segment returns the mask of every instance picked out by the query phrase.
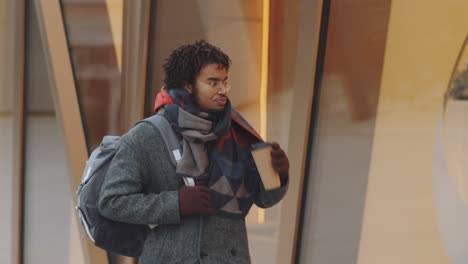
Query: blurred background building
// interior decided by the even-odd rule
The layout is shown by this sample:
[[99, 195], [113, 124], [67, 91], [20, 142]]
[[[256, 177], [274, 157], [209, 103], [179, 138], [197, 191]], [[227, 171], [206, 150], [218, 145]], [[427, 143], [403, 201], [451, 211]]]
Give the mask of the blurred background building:
[[229, 73], [233, 86], [230, 96], [232, 103], [267, 140], [280, 142], [291, 160], [291, 181], [287, 196], [281, 203], [268, 210], [253, 208], [246, 220], [253, 263], [372, 264], [459, 264], [468, 262], [468, 166], [468, 107], [466, 103], [468, 92], [468, 52], [464, 48], [468, 31], [468, 1], [459, 0], [194, 0], [0, 0], [0, 263], [23, 264], [54, 264], [137, 263], [136, 259], [109, 254], [93, 246], [84, 235], [74, 212], [75, 192], [88, 155], [106, 134], [121, 135], [142, 118], [150, 115], [155, 96], [162, 84], [164, 60], [175, 47], [203, 39], [219, 47], [231, 57], [233, 64]]

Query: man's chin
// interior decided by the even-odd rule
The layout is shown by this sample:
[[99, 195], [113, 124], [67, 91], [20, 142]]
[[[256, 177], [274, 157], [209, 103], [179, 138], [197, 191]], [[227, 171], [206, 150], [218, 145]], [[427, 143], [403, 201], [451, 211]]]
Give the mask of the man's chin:
[[225, 108], [225, 106], [217, 106], [219, 107], [215, 107], [208, 109], [208, 112], [219, 113], [224, 112]]
[[217, 112], [223, 112], [225, 109], [224, 105], [222, 108], [214, 109], [210, 111]]

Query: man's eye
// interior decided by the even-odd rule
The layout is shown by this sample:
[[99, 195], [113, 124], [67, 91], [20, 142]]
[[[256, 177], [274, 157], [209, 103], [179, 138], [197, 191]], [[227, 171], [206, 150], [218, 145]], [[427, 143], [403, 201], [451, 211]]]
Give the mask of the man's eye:
[[218, 85], [218, 83], [216, 82], [211, 82], [208, 84], [212, 87], [217, 87]]

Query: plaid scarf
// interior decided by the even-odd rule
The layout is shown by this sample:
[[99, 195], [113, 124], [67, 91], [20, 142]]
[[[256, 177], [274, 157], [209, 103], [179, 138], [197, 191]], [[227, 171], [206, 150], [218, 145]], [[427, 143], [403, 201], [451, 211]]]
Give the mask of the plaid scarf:
[[207, 186], [211, 189], [213, 210], [217, 214], [231, 218], [245, 218], [252, 205], [261, 180], [250, 151], [250, 145], [261, 140], [258, 135], [239, 113], [232, 109], [229, 99], [223, 111], [202, 111], [195, 103], [192, 95], [183, 89], [164, 89], [157, 95], [155, 111], [164, 106], [164, 115], [176, 132], [182, 136], [182, 156], [176, 168], [176, 175], [180, 177], [191, 177], [195, 180], [203, 180], [207, 182]]

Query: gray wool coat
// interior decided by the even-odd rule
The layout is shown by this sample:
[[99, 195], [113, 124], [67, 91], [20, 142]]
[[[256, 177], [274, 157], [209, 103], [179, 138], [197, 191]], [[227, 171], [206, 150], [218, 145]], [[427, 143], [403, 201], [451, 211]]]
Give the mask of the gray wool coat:
[[[149, 264], [196, 263], [211, 264], [230, 263], [234, 264], [251, 263], [248, 246], [245, 219], [232, 219], [214, 215], [181, 217], [179, 210], [178, 189], [182, 186], [183, 180], [175, 176], [175, 166], [171, 163], [168, 150], [159, 131], [147, 123], [140, 123], [122, 137], [119, 149], [111, 163], [101, 189], [99, 204], [100, 213], [104, 216], [113, 220], [137, 224], [149, 224], [158, 226], [150, 230], [144, 245], [143, 252], [139, 259], [139, 264]], [[255, 201], [256, 205], [263, 208], [271, 207], [282, 199], [287, 189], [287, 184], [279, 188], [267, 192], [261, 183]]]

